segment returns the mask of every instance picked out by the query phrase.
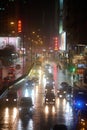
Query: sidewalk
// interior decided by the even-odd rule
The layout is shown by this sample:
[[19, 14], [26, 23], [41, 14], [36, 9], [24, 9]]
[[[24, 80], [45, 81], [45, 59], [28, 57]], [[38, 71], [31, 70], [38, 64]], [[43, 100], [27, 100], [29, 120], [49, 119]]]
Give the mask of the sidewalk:
[[[74, 86], [79, 88], [82, 89], [86, 89], [87, 91], [87, 84], [84, 84], [86, 83], [79, 81], [77, 81], [73, 83]], [[62, 61], [58, 61], [58, 65], [60, 69], [65, 70], [65, 67], [63, 63], [60, 62]], [[71, 75], [69, 71], [68, 70], [68, 74]]]

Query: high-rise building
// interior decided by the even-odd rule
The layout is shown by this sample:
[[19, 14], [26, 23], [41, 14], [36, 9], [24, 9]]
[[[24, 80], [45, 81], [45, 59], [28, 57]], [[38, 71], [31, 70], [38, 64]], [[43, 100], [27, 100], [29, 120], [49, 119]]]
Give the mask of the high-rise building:
[[63, 16], [64, 30], [66, 30], [67, 34], [67, 40], [68, 44], [72, 45], [75, 44], [73, 45], [80, 44], [87, 44], [87, 13], [86, 0], [82, 1], [76, 0], [66, 0], [64, 1]]
[[0, 35], [4, 35], [12, 33], [13, 30], [14, 34], [17, 28], [17, 23], [16, 25], [17, 21], [17, 15], [18, 17], [17, 13], [18, 15], [17, 4], [17, 0], [0, 0]]
[[29, 0], [0, 0], [0, 35], [8, 35], [12, 33], [13, 32], [15, 32], [17, 35], [17, 26], [18, 20], [21, 20], [22, 22], [23, 28], [23, 32], [27, 32], [29, 24], [29, 11], [30, 11], [29, 9], [30, 5]]
[[81, 47], [83, 51], [84, 47], [87, 43], [87, 15], [86, 0], [82, 1], [76, 0], [55, 0], [55, 27], [57, 31], [56, 31], [58, 35], [60, 40], [59, 39], [60, 47], [65, 40], [66, 42], [66, 46], [65, 43], [64, 42], [63, 46], [65, 45], [66, 47], [67, 48], [63, 51], [68, 51], [70, 49], [74, 49], [74, 50], [79, 47], [76, 46], [81, 46]]

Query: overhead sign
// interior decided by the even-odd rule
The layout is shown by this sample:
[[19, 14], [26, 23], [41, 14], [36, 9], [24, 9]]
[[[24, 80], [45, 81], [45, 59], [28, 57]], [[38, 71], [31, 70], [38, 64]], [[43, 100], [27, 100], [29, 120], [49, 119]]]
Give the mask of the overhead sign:
[[66, 32], [62, 32], [64, 33], [61, 33], [60, 40], [59, 50], [66, 51]]

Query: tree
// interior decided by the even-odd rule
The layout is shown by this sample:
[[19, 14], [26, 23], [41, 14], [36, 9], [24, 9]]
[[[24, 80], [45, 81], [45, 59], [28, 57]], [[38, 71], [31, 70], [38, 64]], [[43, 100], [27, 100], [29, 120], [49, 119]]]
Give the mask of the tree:
[[1, 60], [3, 65], [6, 66], [12, 65], [13, 61], [12, 54], [14, 53], [15, 54], [16, 53], [16, 49], [15, 48], [13, 45], [7, 45], [5, 48], [0, 50], [0, 60]]
[[16, 50], [14, 46], [12, 45], [7, 45], [5, 48], [0, 50], [0, 57], [7, 57], [12, 55], [10, 54], [16, 53]]

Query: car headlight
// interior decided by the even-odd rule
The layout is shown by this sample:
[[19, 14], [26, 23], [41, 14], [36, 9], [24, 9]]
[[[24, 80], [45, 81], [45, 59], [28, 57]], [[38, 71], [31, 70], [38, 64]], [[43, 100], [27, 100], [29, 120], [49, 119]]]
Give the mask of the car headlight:
[[19, 111], [23, 110], [21, 109], [23, 108], [19, 107]]
[[9, 101], [9, 99], [6, 99], [6, 101]]
[[80, 120], [83, 122], [86, 120], [82, 119]]
[[34, 109], [32, 107], [28, 110], [32, 111]]
[[52, 100], [55, 101], [55, 99]]
[[30, 84], [26, 83], [26, 87], [27, 86]]
[[55, 84], [54, 80], [53, 83], [54, 84]]
[[59, 91], [58, 89], [57, 93], [61, 92]]
[[66, 91], [63, 92], [66, 93]]
[[14, 99], [14, 101], [17, 101], [17, 99]]
[[70, 97], [70, 95], [67, 95], [67, 97]]
[[59, 95], [59, 97], [62, 97], [62, 95]]

